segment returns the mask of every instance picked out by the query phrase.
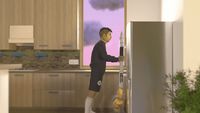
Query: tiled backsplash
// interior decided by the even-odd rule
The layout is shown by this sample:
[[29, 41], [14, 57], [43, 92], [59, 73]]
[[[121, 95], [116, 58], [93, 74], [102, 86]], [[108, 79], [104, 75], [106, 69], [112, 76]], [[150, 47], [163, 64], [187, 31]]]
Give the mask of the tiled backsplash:
[[67, 69], [79, 69], [80, 67], [80, 65], [69, 65], [69, 59], [78, 59], [80, 58], [80, 54], [79, 50], [62, 50], [42, 51], [30, 49], [18, 49], [20, 50], [12, 51], [0, 51], [0, 64], [23, 64], [23, 69], [62, 69], [60, 70]]

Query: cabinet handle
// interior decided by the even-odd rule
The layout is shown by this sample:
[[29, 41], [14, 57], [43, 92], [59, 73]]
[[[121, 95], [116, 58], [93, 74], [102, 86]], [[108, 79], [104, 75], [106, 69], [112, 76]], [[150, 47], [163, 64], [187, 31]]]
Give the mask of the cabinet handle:
[[48, 93], [53, 94], [58, 94], [60, 92], [58, 91], [48, 91]]
[[90, 77], [90, 74], [82, 74], [84, 75], [80, 75], [83, 76]]
[[64, 47], [72, 47], [72, 45], [66, 44], [68, 45], [65, 44], [61, 46]]
[[48, 45], [46, 44], [40, 44], [39, 47], [48, 47]]
[[49, 74], [49, 76], [56, 77], [60, 75], [57, 74]]
[[24, 76], [24, 74], [16, 74], [13, 76]]

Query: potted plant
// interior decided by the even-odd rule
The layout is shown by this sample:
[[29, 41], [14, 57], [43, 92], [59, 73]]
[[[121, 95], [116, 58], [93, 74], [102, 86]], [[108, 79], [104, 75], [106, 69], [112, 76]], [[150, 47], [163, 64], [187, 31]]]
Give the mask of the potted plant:
[[[175, 74], [176, 75], [170, 76], [168, 74], [168, 86], [166, 91], [169, 93], [167, 93], [171, 99], [172, 107], [173, 110], [178, 112], [179, 113], [200, 113], [200, 69], [199, 69], [194, 72], [190, 71], [186, 72], [187, 71], [180, 71]], [[171, 84], [172, 87], [169, 87], [170, 85]], [[170, 82], [169, 81], [170, 79]]]

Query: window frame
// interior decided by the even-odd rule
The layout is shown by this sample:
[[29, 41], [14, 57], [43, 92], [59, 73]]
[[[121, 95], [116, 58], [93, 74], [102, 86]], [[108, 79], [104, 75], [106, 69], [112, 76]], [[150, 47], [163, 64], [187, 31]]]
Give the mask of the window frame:
[[[84, 0], [77, 0], [77, 26], [78, 29], [77, 30], [78, 33], [76, 34], [78, 34], [77, 37], [78, 35], [77, 46], [78, 44], [80, 48], [78, 48], [80, 51], [80, 69], [90, 69], [90, 66], [87, 66], [83, 65], [83, 52], [84, 40], [84, 36], [83, 38], [84, 34], [83, 35], [84, 31], [84, 16], [83, 18], [84, 14], [83, 16], [84, 8], [83, 10], [84, 6], [83, 7], [84, 3]], [[123, 33], [124, 39], [124, 54], [125, 58], [124, 61], [126, 61], [126, 49], [125, 50], [126, 46], [126, 32], [127, 16], [127, 0], [124, 0], [124, 35]], [[106, 70], [119, 70], [119, 66], [108, 66], [107, 65]], [[125, 68], [126, 66], [126, 62], [125, 63]]]

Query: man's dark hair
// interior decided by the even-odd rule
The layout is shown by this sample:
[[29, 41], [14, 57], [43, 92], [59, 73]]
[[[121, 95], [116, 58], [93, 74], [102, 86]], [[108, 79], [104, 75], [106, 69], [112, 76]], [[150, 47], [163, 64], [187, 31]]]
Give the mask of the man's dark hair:
[[108, 32], [112, 32], [112, 30], [110, 28], [106, 27], [102, 27], [99, 32], [100, 37], [104, 36], [103, 35], [103, 34], [107, 34]]

